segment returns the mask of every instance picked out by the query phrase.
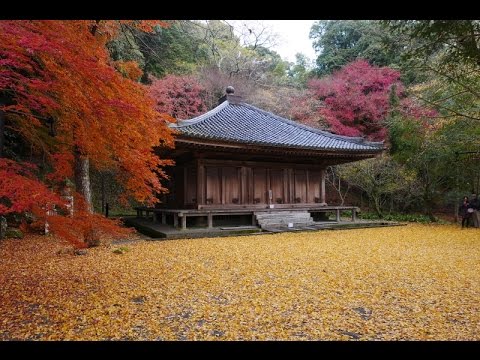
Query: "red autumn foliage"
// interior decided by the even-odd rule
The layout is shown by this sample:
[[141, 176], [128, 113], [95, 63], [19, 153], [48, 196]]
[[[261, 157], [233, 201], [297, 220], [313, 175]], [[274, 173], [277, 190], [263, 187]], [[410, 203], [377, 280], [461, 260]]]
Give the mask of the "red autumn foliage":
[[73, 163], [74, 159], [72, 153], [55, 153], [57, 154], [52, 154], [51, 159], [53, 167], [53, 171], [45, 176], [46, 180], [52, 184], [57, 185], [64, 183], [66, 179], [71, 179], [73, 176]]
[[292, 118], [299, 121], [304, 124], [309, 126], [323, 129], [328, 127], [328, 125], [322, 116], [320, 111], [323, 105], [319, 100], [314, 97], [311, 91], [307, 90], [298, 96], [292, 98], [291, 114]]
[[[40, 181], [35, 174], [36, 166], [30, 163], [21, 164], [8, 159], [0, 158], [0, 215], [31, 213], [36, 221], [28, 225], [24, 221], [21, 226], [23, 231], [36, 230], [44, 230], [46, 221], [48, 223], [49, 231], [73, 244], [77, 248], [83, 248], [97, 245], [103, 240], [127, 236], [132, 233], [132, 229], [121, 227], [119, 221], [106, 218], [98, 214], [93, 214], [88, 211], [85, 201], [79, 194], [75, 194], [74, 202], [75, 209], [72, 217], [67, 207], [67, 201], [53, 192]], [[61, 164], [66, 156], [57, 156], [57, 164]], [[62, 168], [53, 173], [62, 174]], [[46, 215], [48, 210], [51, 215]], [[52, 180], [57, 177], [53, 176]]]
[[155, 193], [165, 191], [158, 178], [163, 176], [162, 167], [172, 163], [168, 160], [161, 159], [151, 150], [155, 146], [173, 146], [173, 140], [168, 124], [169, 119], [155, 111], [155, 103], [149, 96], [146, 87], [132, 80], [139, 74], [137, 66], [129, 63], [118, 65], [125, 72], [126, 78], [115, 70], [115, 65], [111, 60], [105, 45], [119, 30], [122, 24], [133, 26], [146, 30], [163, 23], [149, 21], [145, 23], [137, 21], [101, 21], [79, 20], [71, 21], [18, 20], [0, 22], [0, 91], [8, 95], [11, 101], [11, 105], [3, 105], [9, 127], [28, 142], [47, 152], [52, 151], [51, 145], [45, 142], [37, 130], [45, 119], [51, 118], [56, 122], [58, 148], [55, 152], [73, 152], [73, 146], [77, 147], [84, 156], [88, 156], [92, 165], [100, 169], [107, 168], [118, 172], [125, 192], [119, 196], [124, 199], [132, 197], [139, 201], [151, 204], [157, 201]]
[[309, 83], [309, 87], [316, 98], [324, 100], [324, 106], [320, 111], [321, 115], [325, 118], [333, 132], [343, 135], [352, 136], [365, 136], [372, 140], [384, 140], [386, 133], [386, 129], [383, 124], [389, 109], [389, 94], [391, 85], [397, 82], [397, 90], [400, 94], [403, 89], [399, 81], [400, 75], [398, 71], [385, 67], [381, 68], [372, 66], [365, 60], [357, 60], [345, 66], [331, 76], [320, 80], [313, 80]]
[[132, 80], [137, 81], [139, 80], [143, 73], [143, 72], [135, 61], [116, 61], [115, 64], [116, 69], [126, 77]]
[[79, 194], [75, 194], [74, 199], [75, 208], [73, 216], [62, 216], [60, 215], [46, 216], [46, 221], [48, 222], [49, 230], [56, 235], [72, 244], [77, 248], [83, 248], [100, 245], [102, 241], [121, 237], [125, 237], [133, 233], [133, 229], [122, 227], [120, 221], [106, 218], [101, 215], [88, 212], [88, 205]]
[[391, 105], [389, 99], [392, 85], [396, 84], [396, 93], [400, 100], [400, 106], [399, 111], [404, 115], [416, 118], [434, 116], [434, 111], [423, 108], [404, 96], [404, 85], [400, 81], [400, 72], [387, 67], [379, 67], [371, 66], [366, 60], [358, 60], [346, 65], [332, 75], [324, 78], [311, 80], [308, 85], [309, 91], [305, 96], [296, 100], [295, 104], [297, 108], [295, 118], [300, 121], [309, 125], [318, 126], [319, 116], [328, 124], [330, 130], [338, 134], [350, 136], [364, 136], [371, 140], [384, 140], [387, 132], [384, 122], [390, 110]]
[[[120, 197], [124, 199], [132, 197], [141, 202], [152, 203], [158, 201], [154, 193], [164, 191], [159, 179], [165, 175], [161, 168], [172, 163], [168, 160], [161, 159], [151, 150], [155, 146], [173, 146], [173, 139], [168, 126], [169, 118], [158, 113], [146, 87], [136, 82], [141, 73], [137, 65], [131, 62], [112, 62], [105, 45], [126, 25], [150, 32], [154, 26], [167, 24], [157, 21], [100, 21], [80, 20], [70, 21], [18, 20], [0, 22], [0, 94], [8, 100], [0, 105], [6, 116], [6, 126], [41, 154], [45, 154], [55, 170], [44, 178], [57, 191], [61, 190], [66, 178], [72, 178], [73, 149], [77, 148], [98, 169], [109, 169], [116, 172], [124, 190]], [[0, 159], [0, 214], [32, 212], [41, 228], [45, 225], [46, 210], [56, 208], [59, 214], [47, 218], [52, 232], [70, 241], [78, 247], [89, 246], [102, 237], [127, 235], [131, 230], [120, 228], [116, 222], [88, 212], [81, 197], [76, 195], [73, 217], [65, 208], [65, 201], [46, 187], [36, 175], [33, 165], [15, 163], [10, 160]], [[54, 121], [57, 136], [53, 139], [45, 137], [44, 126]]]
[[165, 113], [177, 119], [187, 119], [201, 114], [207, 111], [204, 99], [205, 89], [196, 79], [191, 76], [186, 76], [168, 75], [161, 79], [153, 79], [150, 89], [151, 96], [155, 99], [157, 112]]
[[30, 163], [19, 163], [8, 159], [0, 158], [0, 215], [7, 215], [13, 213], [35, 212], [35, 209], [45, 207], [46, 204], [55, 204], [60, 206], [64, 204], [64, 200], [55, 194], [37, 179], [35, 172], [36, 166]]

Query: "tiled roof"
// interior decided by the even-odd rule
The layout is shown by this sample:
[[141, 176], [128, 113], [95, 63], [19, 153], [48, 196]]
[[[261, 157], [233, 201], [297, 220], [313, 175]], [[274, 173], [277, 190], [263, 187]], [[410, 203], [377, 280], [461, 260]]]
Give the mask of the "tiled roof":
[[245, 103], [232, 103], [227, 100], [208, 112], [197, 117], [187, 120], [180, 120], [178, 124], [170, 125], [181, 134], [189, 137], [205, 139], [219, 140], [238, 143], [289, 148], [323, 150], [337, 150], [350, 152], [379, 152], [383, 150], [383, 142], [369, 142], [357, 137], [350, 137], [337, 135], [309, 127], [300, 123], [283, 118]]

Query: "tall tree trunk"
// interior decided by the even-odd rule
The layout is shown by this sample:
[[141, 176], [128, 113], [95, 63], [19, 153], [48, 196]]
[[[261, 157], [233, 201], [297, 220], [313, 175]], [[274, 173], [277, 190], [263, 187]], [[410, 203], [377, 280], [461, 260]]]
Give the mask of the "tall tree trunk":
[[89, 158], [81, 153], [80, 149], [76, 145], [74, 152], [75, 165], [74, 168], [76, 191], [82, 195], [87, 203], [88, 209], [91, 212], [93, 212], [91, 186], [90, 182], [89, 165]]
[[425, 185], [425, 187], [423, 199], [425, 210], [425, 215], [427, 215], [431, 221], [435, 221], [436, 220], [433, 214], [433, 200], [432, 195], [431, 184], [427, 182]]
[[374, 202], [375, 210], [379, 218], [383, 218], [383, 215], [381, 210], [380, 201], [380, 197], [375, 195], [372, 196]]
[[[89, 166], [89, 160], [88, 156], [84, 155], [76, 145], [74, 151], [74, 171], [76, 191], [82, 195], [86, 201], [88, 210], [93, 213], [92, 194], [90, 179]], [[91, 34], [95, 37], [100, 21], [101, 20], [95, 20], [95, 22], [92, 26], [90, 30]]]
[[102, 215], [105, 214], [105, 205], [106, 201], [105, 190], [105, 177], [103, 173], [100, 173], [101, 185], [101, 207]]

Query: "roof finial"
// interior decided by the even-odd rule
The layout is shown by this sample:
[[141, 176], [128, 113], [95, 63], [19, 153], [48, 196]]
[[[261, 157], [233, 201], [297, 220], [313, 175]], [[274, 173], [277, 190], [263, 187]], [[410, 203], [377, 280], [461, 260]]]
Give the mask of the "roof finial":
[[233, 95], [235, 91], [234, 87], [232, 86], [228, 86], [226, 89], [226, 94]]

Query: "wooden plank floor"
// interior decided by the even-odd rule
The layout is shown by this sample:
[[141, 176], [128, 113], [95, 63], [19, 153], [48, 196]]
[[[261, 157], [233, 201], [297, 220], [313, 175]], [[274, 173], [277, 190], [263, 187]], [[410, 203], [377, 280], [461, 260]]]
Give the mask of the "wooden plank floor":
[[297, 226], [293, 228], [283, 227], [274, 227], [261, 229], [260, 227], [248, 226], [225, 226], [215, 227], [211, 229], [205, 228], [189, 228], [182, 230], [169, 225], [165, 225], [158, 223], [154, 223], [150, 220], [145, 218], [125, 217], [124, 220], [127, 226], [131, 226], [136, 228], [141, 233], [158, 240], [165, 239], [200, 238], [201, 237], [217, 237], [276, 233], [298, 231], [339, 230], [344, 229], [365, 228], [404, 225], [399, 223], [390, 221], [381, 221], [359, 220], [356, 222], [347, 221], [338, 223], [334, 221], [317, 222], [313, 225], [303, 226]]

